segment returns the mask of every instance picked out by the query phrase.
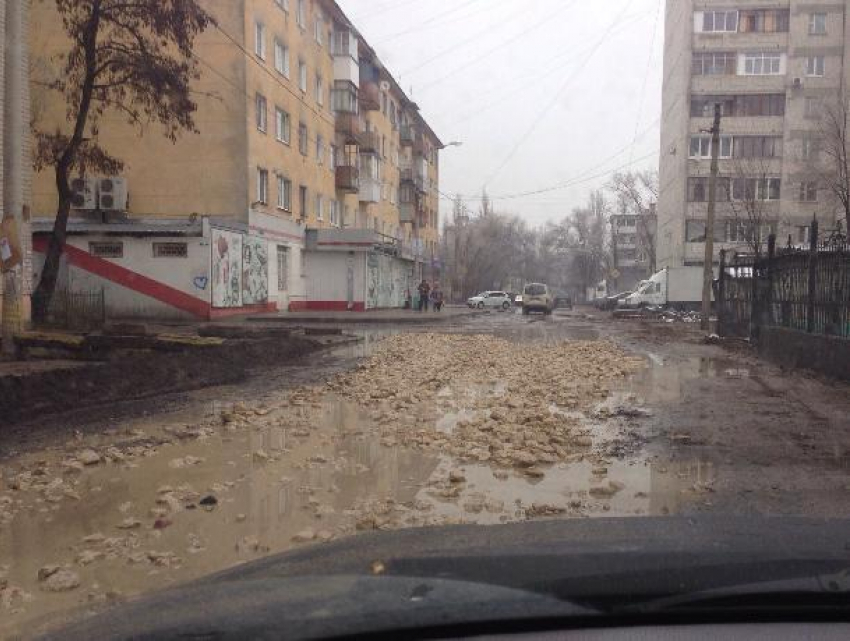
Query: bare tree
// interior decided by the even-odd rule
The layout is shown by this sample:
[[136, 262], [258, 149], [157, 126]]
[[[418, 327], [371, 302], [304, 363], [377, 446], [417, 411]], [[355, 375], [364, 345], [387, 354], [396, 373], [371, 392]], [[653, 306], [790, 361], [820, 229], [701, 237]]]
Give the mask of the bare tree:
[[637, 217], [636, 233], [639, 249], [645, 252], [648, 260], [650, 273], [655, 273], [657, 261], [657, 237], [656, 226], [653, 221], [654, 215], [653, 205], [657, 202], [659, 188], [658, 175], [657, 171], [651, 170], [619, 172], [614, 174], [606, 187], [615, 197], [619, 210], [631, 213]]
[[845, 230], [850, 222], [850, 156], [848, 156], [848, 145], [850, 145], [850, 109], [847, 96], [842, 92], [838, 97], [822, 104], [819, 122], [819, 149], [821, 161], [814, 166], [819, 185], [831, 194], [844, 218]]
[[193, 51], [195, 38], [213, 23], [213, 19], [193, 0], [53, 0], [68, 38], [68, 50], [62, 58], [60, 71], [47, 85], [66, 105], [67, 130], [36, 131], [35, 169], [53, 168], [58, 196], [58, 210], [40, 281], [33, 296], [33, 320], [43, 321], [56, 285], [73, 195], [70, 185], [71, 173], [93, 171], [116, 174], [124, 167], [122, 161], [100, 146], [97, 139], [99, 119], [108, 111], [122, 114], [130, 124], [141, 127], [148, 122], [160, 123], [166, 137], [174, 141], [182, 131], [196, 131], [194, 117], [197, 107], [190, 92], [190, 82], [199, 77]]
[[729, 192], [727, 195], [735, 226], [731, 231], [732, 240], [744, 241], [752, 253], [759, 257], [766, 250], [767, 240], [776, 223], [776, 218], [773, 214], [770, 201], [779, 199], [780, 193], [779, 179], [775, 171], [771, 171], [769, 158], [758, 157], [736, 159], [732, 176], [726, 188]]

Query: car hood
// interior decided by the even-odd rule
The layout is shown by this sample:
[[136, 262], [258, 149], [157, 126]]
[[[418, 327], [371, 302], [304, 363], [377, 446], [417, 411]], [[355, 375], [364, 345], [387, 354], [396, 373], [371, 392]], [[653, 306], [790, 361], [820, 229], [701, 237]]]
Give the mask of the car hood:
[[678, 517], [544, 521], [509, 525], [426, 528], [363, 535], [265, 558], [112, 610], [46, 637], [60, 639], [113, 638], [191, 635], [235, 636], [274, 630], [278, 638], [314, 638], [479, 621], [494, 621], [533, 617], [604, 616], [610, 605], [757, 582], [785, 580], [841, 571], [850, 566], [850, 520], [779, 518], [684, 518]]

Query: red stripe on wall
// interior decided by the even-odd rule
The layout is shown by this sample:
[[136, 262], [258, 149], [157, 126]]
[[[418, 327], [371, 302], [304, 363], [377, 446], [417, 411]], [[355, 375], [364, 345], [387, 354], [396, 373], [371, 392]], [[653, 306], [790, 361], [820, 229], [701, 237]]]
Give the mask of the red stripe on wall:
[[[211, 314], [211, 304], [172, 287], [98, 257], [93, 256], [87, 252], [71, 245], [66, 244], [63, 250], [70, 264], [76, 267], [171, 306], [204, 319], [209, 318]], [[40, 253], [45, 253], [47, 249], [47, 239], [39, 237], [33, 239], [33, 250]]]
[[350, 310], [346, 301], [306, 301], [303, 305], [299, 303], [297, 309], [294, 302], [290, 304], [290, 311], [301, 311], [305, 310], [312, 311], [347, 311], [362, 312], [366, 310], [365, 302], [354, 302]]

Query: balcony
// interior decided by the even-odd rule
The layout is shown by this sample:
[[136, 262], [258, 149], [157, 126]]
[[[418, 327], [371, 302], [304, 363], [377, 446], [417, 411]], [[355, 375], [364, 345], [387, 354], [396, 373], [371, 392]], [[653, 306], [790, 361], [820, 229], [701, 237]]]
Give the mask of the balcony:
[[413, 144], [416, 138], [416, 130], [412, 125], [408, 124], [403, 124], [400, 129], [400, 141], [402, 145], [408, 146]]
[[380, 109], [380, 89], [377, 81], [367, 81], [361, 83], [359, 95], [360, 105], [362, 109], [375, 111]]
[[335, 120], [335, 127], [336, 133], [340, 135], [344, 144], [359, 144], [361, 130], [359, 117], [355, 114], [349, 113], [337, 113]]
[[425, 177], [418, 171], [410, 166], [402, 166], [400, 170], [400, 177], [402, 182], [414, 185], [418, 193], [425, 193]]
[[363, 131], [359, 137], [359, 144], [362, 152], [377, 153], [380, 151], [380, 136], [376, 131], [372, 130], [373, 131]]
[[359, 171], [357, 167], [348, 165], [336, 166], [335, 175], [336, 190], [346, 193], [358, 193], [360, 190]]
[[355, 84], [345, 81], [335, 81], [331, 93], [331, 104], [332, 108], [337, 114], [341, 113], [350, 114], [358, 114], [359, 110], [358, 97], [358, 90]]
[[349, 31], [345, 30], [335, 31], [331, 43], [331, 47], [334, 58], [334, 79], [337, 81], [344, 81], [349, 82], [356, 86], [360, 83], [360, 70], [358, 56], [358, 39]]
[[381, 185], [379, 181], [373, 178], [365, 178], [361, 177], [359, 187], [359, 201], [367, 203], [379, 203], [381, 200]]

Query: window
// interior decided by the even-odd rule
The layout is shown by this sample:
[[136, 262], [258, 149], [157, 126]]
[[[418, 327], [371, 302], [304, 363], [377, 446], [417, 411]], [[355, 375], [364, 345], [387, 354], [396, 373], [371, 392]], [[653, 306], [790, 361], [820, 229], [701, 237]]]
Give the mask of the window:
[[329, 218], [331, 226], [339, 226], [338, 213], [338, 202], [335, 200], [330, 200], [328, 204], [329, 206]]
[[335, 81], [331, 93], [331, 108], [335, 111], [354, 114], [358, 113], [358, 95], [357, 88], [353, 83], [346, 81]]
[[329, 145], [328, 160], [328, 165], [331, 170], [335, 169], [337, 165], [337, 156], [338, 150], [336, 145], [332, 144]]
[[825, 56], [821, 55], [816, 55], [814, 56], [808, 56], [806, 60], [806, 75], [812, 77], [821, 77], [825, 75]]
[[188, 246], [186, 242], [154, 242], [152, 245], [154, 258], [188, 258]]
[[726, 96], [722, 95], [712, 96], [696, 96], [691, 99], [691, 117], [712, 117], [715, 104], [721, 104], [721, 112], [724, 117], [782, 116], [785, 114], [785, 94], [749, 94]]
[[804, 116], [807, 118], [819, 118], [821, 110], [821, 102], [819, 98], [807, 96], [804, 103]]
[[123, 258], [123, 242], [116, 241], [114, 242], [89, 242], [89, 251], [90, 255], [101, 258]]
[[324, 104], [324, 89], [323, 80], [321, 75], [317, 73], [315, 79], [315, 95], [318, 105], [323, 106]]
[[814, 35], [826, 35], [826, 13], [815, 12], [817, 13], [811, 13], [809, 17], [809, 34]]
[[304, 156], [308, 156], [308, 132], [306, 124], [302, 123], [299, 123], [299, 149], [300, 153]]
[[[701, 220], [686, 220], [686, 242], [691, 243], [704, 243], [706, 239], [706, 222]], [[724, 241], [725, 231], [725, 226], [721, 224], [715, 224], [714, 231], [714, 237], [715, 241], [720, 242]], [[655, 284], [660, 286], [660, 283]]]
[[268, 170], [259, 167], [257, 171], [256, 201], [261, 204], [268, 204], [269, 177]]
[[267, 131], [267, 102], [265, 97], [260, 94], [256, 94], [256, 125], [258, 130], [264, 133]]
[[[689, 157], [693, 159], [707, 159], [711, 158], [711, 136], [692, 136], [690, 142], [690, 148]], [[720, 143], [719, 158], [728, 158], [732, 157], [733, 140], [731, 136], [721, 136]]]
[[799, 200], [802, 202], [816, 202], [817, 198], [818, 186], [816, 182], [810, 181], [805, 181], [800, 184]]
[[729, 52], [705, 52], [703, 53], [695, 53], [692, 62], [692, 71], [693, 75], [735, 75], [737, 71], [737, 54]]
[[315, 201], [315, 213], [317, 220], [321, 221], [324, 219], [323, 204], [323, 196], [320, 194], [316, 194]]
[[291, 124], [289, 114], [280, 108], [275, 108], [276, 139], [288, 145], [291, 143]]
[[277, 184], [278, 192], [277, 207], [285, 211], [290, 212], [291, 210], [291, 193], [292, 185], [291, 181], [284, 176], [279, 175], [277, 178]]
[[316, 158], [318, 166], [322, 166], [324, 161], [324, 145], [323, 138], [321, 134], [317, 134], [316, 139]]
[[288, 291], [289, 269], [289, 248], [283, 245], [277, 245], [277, 279], [278, 291], [283, 292]]
[[289, 48], [280, 41], [276, 39], [274, 45], [274, 63], [276, 71], [287, 78], [290, 78], [290, 63]]
[[300, 184], [299, 189], [299, 214], [302, 219], [306, 219], [308, 214], [307, 210], [308, 196], [308, 190], [306, 186]]
[[775, 231], [775, 223], [769, 222], [758, 224], [754, 222], [746, 220], [727, 220], [725, 226], [725, 240], [729, 242], [750, 242], [765, 239]]
[[255, 54], [261, 59], [265, 60], [266, 56], [265, 29], [265, 25], [260, 22], [255, 22]]
[[814, 158], [819, 154], [819, 141], [815, 136], [809, 135], [805, 135], [801, 141], [801, 158], [808, 160]]
[[321, 14], [317, 14], [315, 18], [314, 25], [314, 38], [318, 45], [322, 47], [324, 38], [323, 34], [324, 28], [323, 23], [323, 19]]
[[736, 136], [734, 140], [734, 157], [739, 158], [770, 158], [782, 156], [782, 138], [777, 136]]
[[797, 241], [799, 244], [808, 245], [810, 244], [811, 232], [811, 227], [808, 225], [804, 226], [797, 226]]
[[736, 32], [738, 29], [738, 12], [733, 10], [731, 11], [704, 11], [702, 17], [702, 32]]
[[744, 63], [743, 70], [743, 75], [779, 75], [783, 73], [783, 54], [777, 53], [762, 52], [760, 53], [750, 53], [742, 54]]
[[307, 68], [306, 64], [303, 60], [299, 60], [299, 87], [302, 92], [307, 93]]
[[[709, 177], [692, 177], [688, 179], [688, 202], [707, 202], [709, 198]], [[730, 178], [719, 177], [717, 181], [715, 197], [717, 202], [724, 202], [729, 200]]]
[[275, 0], [275, 4], [281, 9], [288, 12], [289, 10], [289, 0]]
[[763, 201], [772, 200], [776, 200], [780, 199], [781, 181], [779, 178], [737, 178], [732, 181], [732, 196], [734, 200], [758, 200]]
[[303, 29], [306, 23], [306, 11], [305, 4], [306, 0], [297, 0], [297, 10], [296, 19], [297, 25]]
[[739, 15], [740, 26], [740, 32], [744, 33], [757, 32], [772, 33], [785, 32], [789, 32], [789, 10], [749, 10], [741, 11]]

